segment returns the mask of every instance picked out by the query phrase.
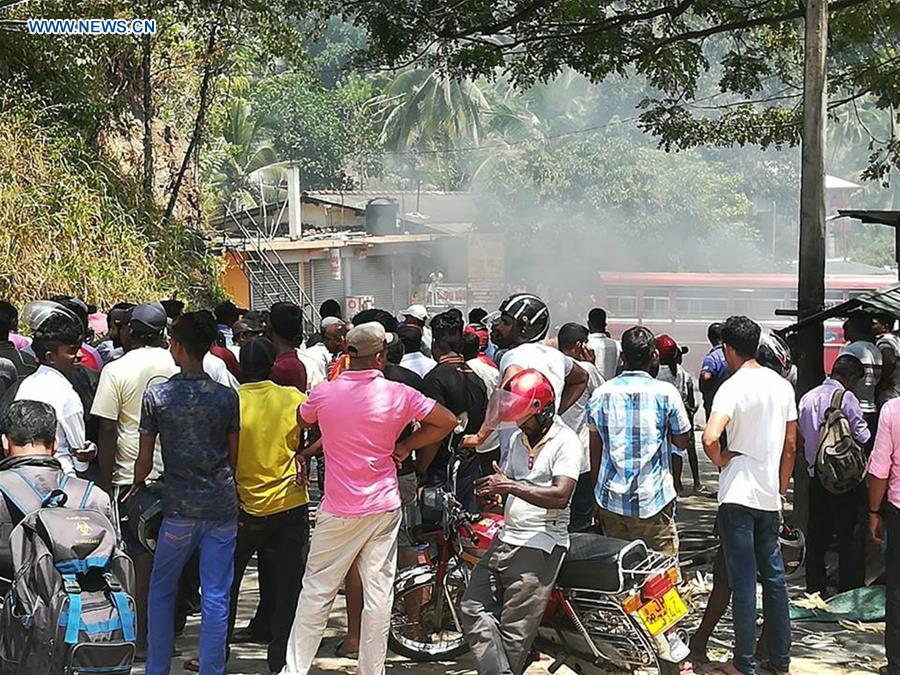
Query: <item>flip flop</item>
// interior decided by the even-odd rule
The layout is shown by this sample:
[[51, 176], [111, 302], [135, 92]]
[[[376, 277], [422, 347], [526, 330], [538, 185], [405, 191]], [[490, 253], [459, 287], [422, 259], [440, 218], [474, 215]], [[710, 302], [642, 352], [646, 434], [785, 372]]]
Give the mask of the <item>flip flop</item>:
[[341, 640], [335, 648], [334, 653], [336, 658], [339, 658], [353, 660], [358, 660], [359, 656], [359, 652], [342, 652], [342, 649], [345, 643], [345, 640]]
[[183, 662], [183, 667], [186, 671], [193, 672], [200, 672], [200, 666], [199, 659], [193, 658]]

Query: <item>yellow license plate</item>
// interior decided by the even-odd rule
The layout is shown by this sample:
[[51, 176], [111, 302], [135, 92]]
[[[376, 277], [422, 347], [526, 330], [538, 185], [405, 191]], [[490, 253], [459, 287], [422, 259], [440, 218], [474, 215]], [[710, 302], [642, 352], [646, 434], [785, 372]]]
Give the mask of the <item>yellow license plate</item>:
[[660, 599], [653, 600], [638, 609], [638, 614], [643, 624], [652, 636], [658, 635], [672, 626], [687, 614], [687, 608], [677, 589], [672, 588]]

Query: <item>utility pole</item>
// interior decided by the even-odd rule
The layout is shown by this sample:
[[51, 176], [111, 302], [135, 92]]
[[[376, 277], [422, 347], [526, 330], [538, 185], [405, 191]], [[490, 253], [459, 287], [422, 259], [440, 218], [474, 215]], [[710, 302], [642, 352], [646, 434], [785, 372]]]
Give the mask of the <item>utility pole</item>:
[[[798, 297], [798, 315], [801, 320], [822, 310], [824, 306], [825, 288], [825, 204], [824, 169], [827, 94], [826, 89], [826, 68], [828, 25], [828, 0], [806, 0], [801, 186]], [[800, 330], [797, 342], [798, 394], [802, 394], [820, 383], [823, 376], [823, 324], [815, 324]], [[808, 513], [808, 475], [804, 469], [805, 458], [798, 456], [795, 468], [794, 505], [794, 524], [805, 529]]]

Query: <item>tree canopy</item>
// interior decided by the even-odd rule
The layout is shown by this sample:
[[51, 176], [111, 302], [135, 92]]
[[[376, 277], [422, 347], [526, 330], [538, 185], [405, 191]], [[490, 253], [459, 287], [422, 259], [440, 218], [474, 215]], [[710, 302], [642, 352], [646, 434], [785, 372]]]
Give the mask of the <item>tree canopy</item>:
[[[798, 143], [802, 81], [802, 5], [790, 0], [598, 0], [513, 0], [501, 3], [483, 0], [449, 3], [440, 0], [378, 0], [343, 4], [343, 13], [369, 30], [369, 57], [388, 64], [426, 63], [465, 78], [502, 74], [521, 86], [552, 79], [569, 67], [597, 83], [614, 76], [639, 76], [651, 90], [640, 103], [642, 128], [656, 135], [664, 149], [681, 149], [706, 145], [728, 146], [755, 143], [764, 147]], [[900, 105], [900, 8], [894, 0], [834, 0], [829, 4], [831, 21], [829, 90], [833, 109], [867, 96], [877, 108], [894, 118]], [[894, 137], [873, 144], [869, 176], [884, 177], [900, 162], [900, 144]]]

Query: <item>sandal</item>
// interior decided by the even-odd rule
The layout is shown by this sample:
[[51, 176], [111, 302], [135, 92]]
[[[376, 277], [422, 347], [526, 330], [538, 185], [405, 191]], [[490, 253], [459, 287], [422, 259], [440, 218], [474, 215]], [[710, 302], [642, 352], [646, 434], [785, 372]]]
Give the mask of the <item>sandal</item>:
[[193, 672], [200, 672], [200, 664], [198, 658], [193, 658], [183, 662], [183, 667], [186, 671]]
[[348, 659], [353, 660], [358, 660], [359, 656], [358, 651], [350, 652], [343, 652], [342, 649], [345, 643], [345, 640], [341, 640], [335, 648], [334, 653], [336, 658]]

